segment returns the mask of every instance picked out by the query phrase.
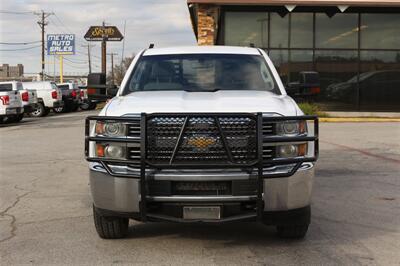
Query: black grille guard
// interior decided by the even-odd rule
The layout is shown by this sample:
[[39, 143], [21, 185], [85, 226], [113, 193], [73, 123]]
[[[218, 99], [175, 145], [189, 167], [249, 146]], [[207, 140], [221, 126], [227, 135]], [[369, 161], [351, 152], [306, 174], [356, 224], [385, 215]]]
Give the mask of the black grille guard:
[[[257, 201], [257, 217], [261, 219], [263, 207], [263, 201], [262, 196], [264, 183], [263, 179], [290, 177], [300, 168], [303, 163], [316, 161], [318, 157], [319, 147], [319, 125], [317, 116], [263, 116], [262, 113], [157, 113], [149, 114], [143, 113], [138, 116], [125, 116], [121, 117], [105, 116], [90, 116], [86, 118], [85, 125], [85, 154], [87, 161], [100, 163], [107, 172], [112, 176], [116, 177], [140, 179], [141, 198], [140, 209], [140, 213], [143, 221], [147, 221], [146, 195], [146, 177], [151, 169], [157, 170], [166, 169], [226, 169], [233, 168], [253, 171], [256, 170], [258, 178]], [[186, 117], [185, 121], [191, 117], [252, 117], [257, 121], [256, 126], [257, 150], [257, 159], [250, 163], [235, 163], [230, 160], [228, 163], [220, 164], [202, 164], [196, 163], [190, 164], [186, 163], [184, 164], [174, 163], [172, 159], [169, 164], [153, 164], [148, 161], [146, 156], [147, 124], [148, 119], [155, 117], [182, 117]], [[89, 157], [89, 141], [98, 142], [106, 142], [135, 143], [140, 145], [140, 161], [108, 159], [93, 157]], [[314, 142], [314, 154], [309, 157], [263, 159], [263, 144], [292, 143], [297, 143], [300, 142]], [[95, 136], [90, 136], [90, 127], [91, 121], [114, 121], [128, 124], [137, 123], [140, 127], [140, 137], [123, 137], [115, 138]], [[289, 136], [263, 136], [262, 127], [264, 123], [275, 123], [283, 121], [309, 121], [313, 123], [313, 135]], [[134, 174], [128, 174], [114, 173], [109, 166], [110, 164], [127, 165], [140, 170]], [[272, 167], [279, 165], [290, 165], [289, 171], [277, 173], [271, 172], [264, 173], [264, 168]], [[229, 155], [228, 148], [224, 140], [223, 143]], [[180, 141], [181, 135], [180, 133], [176, 146]]]
[[[197, 169], [206, 168], [210, 169], [233, 168], [245, 169], [256, 168], [260, 171], [259, 176], [263, 178], [270, 178], [287, 177], [293, 175], [304, 162], [313, 162], [317, 160], [319, 148], [318, 127], [318, 116], [263, 116], [262, 113], [195, 113], [157, 113], [149, 114], [143, 113], [139, 116], [132, 117], [130, 116], [117, 117], [109, 116], [90, 116], [86, 118], [85, 129], [85, 154], [88, 161], [102, 163], [106, 170], [108, 170], [110, 175], [124, 177], [142, 178], [138, 175], [114, 174], [106, 164], [114, 164], [137, 165], [137, 168], [144, 169], [148, 168], [161, 169]], [[149, 161], [146, 154], [147, 136], [147, 122], [150, 118], [157, 117], [183, 117], [187, 118], [194, 117], [253, 117], [257, 122], [256, 130], [257, 140], [257, 159], [247, 163], [236, 163], [229, 159], [227, 163], [183, 163], [174, 163], [172, 159], [170, 163], [162, 164], [155, 164]], [[89, 141], [102, 142], [136, 143], [140, 145], [140, 164], [129, 159], [123, 160], [89, 157]], [[314, 155], [307, 157], [262, 159], [263, 144], [292, 143], [298, 142], [314, 142]], [[129, 124], [134, 122], [140, 124], [140, 137], [136, 138], [128, 137], [121, 137], [115, 138], [99, 136], [90, 136], [90, 125], [91, 121], [117, 121], [123, 123]], [[314, 133], [312, 136], [307, 135], [295, 136], [263, 136], [262, 131], [262, 127], [263, 123], [275, 123], [282, 121], [313, 121]], [[292, 170], [287, 173], [271, 174], [262, 174], [264, 168], [279, 165], [291, 165], [295, 165]], [[226, 140], [222, 142], [229, 155], [229, 149], [226, 144]], [[182, 137], [180, 133], [177, 143], [177, 146]]]

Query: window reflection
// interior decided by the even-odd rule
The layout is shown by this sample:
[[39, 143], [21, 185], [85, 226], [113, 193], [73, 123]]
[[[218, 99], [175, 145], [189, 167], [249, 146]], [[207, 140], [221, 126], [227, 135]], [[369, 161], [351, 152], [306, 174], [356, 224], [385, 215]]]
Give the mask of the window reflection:
[[290, 52], [290, 81], [288, 82], [294, 82], [299, 81], [299, 73], [303, 71], [313, 71], [313, 51], [311, 50], [293, 50], [291, 51]]
[[251, 43], [258, 47], [266, 47], [268, 42], [267, 25], [268, 13], [264, 12], [225, 12], [225, 39], [224, 41], [226, 45], [243, 46], [249, 46]]
[[272, 50], [269, 52], [269, 56], [277, 70], [282, 80], [283, 84], [287, 84], [289, 81], [290, 70], [289, 65], [288, 54], [288, 50]]
[[361, 36], [361, 48], [368, 49], [399, 49], [400, 39], [400, 14], [361, 14], [361, 29], [362, 27]]
[[343, 13], [336, 14], [332, 17], [327, 16], [325, 13], [316, 13], [316, 48], [357, 48], [358, 30], [358, 14], [341, 14]]
[[313, 48], [313, 13], [291, 13], [291, 39], [290, 44], [292, 48]]
[[358, 91], [357, 82], [349, 82], [353, 77], [357, 75], [358, 69], [357, 51], [328, 51], [316, 51], [315, 56], [315, 65], [316, 71], [320, 73], [321, 93], [321, 103], [325, 104], [327, 108], [332, 110], [337, 109], [353, 109], [357, 107], [357, 99]]
[[289, 21], [289, 15], [282, 17], [277, 13], [271, 13], [270, 16], [270, 46], [273, 48], [287, 48], [288, 46]]
[[368, 110], [400, 110], [400, 51], [361, 51], [361, 73], [359, 77], [360, 99], [360, 108]]

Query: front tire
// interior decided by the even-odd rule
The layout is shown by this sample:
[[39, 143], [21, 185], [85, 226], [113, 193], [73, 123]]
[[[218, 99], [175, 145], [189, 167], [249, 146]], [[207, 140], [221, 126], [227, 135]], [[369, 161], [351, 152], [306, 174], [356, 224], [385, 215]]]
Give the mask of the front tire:
[[98, 234], [101, 238], [106, 239], [117, 239], [126, 237], [128, 235], [129, 219], [127, 218], [119, 217], [105, 216], [101, 214], [97, 211], [95, 206], [93, 206], [93, 212], [95, 227]]
[[305, 224], [301, 225], [295, 225], [281, 226], [277, 226], [277, 231], [279, 236], [283, 238], [300, 239], [304, 238], [307, 233], [309, 225], [310, 224]]

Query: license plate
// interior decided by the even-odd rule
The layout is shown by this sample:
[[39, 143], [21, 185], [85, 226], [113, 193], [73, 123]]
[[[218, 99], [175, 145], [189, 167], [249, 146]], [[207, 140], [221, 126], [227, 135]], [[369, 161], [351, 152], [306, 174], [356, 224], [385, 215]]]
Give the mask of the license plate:
[[6, 113], [9, 114], [16, 114], [17, 112], [17, 110], [15, 109], [8, 109]]
[[221, 214], [220, 207], [218, 206], [185, 206], [187, 207], [183, 207], [183, 218], [187, 220], [217, 220], [221, 218]]

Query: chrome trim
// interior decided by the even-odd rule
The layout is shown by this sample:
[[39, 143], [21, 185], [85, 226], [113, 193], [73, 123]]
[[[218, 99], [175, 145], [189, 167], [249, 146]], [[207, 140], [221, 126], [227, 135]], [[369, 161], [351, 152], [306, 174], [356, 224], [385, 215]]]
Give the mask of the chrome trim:
[[257, 195], [253, 195], [249, 196], [147, 196], [146, 199], [150, 201], [161, 202], [208, 202], [212, 201], [221, 202], [247, 201], [257, 200]]

